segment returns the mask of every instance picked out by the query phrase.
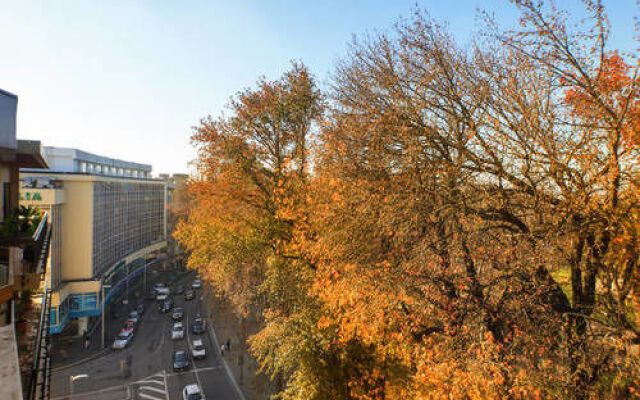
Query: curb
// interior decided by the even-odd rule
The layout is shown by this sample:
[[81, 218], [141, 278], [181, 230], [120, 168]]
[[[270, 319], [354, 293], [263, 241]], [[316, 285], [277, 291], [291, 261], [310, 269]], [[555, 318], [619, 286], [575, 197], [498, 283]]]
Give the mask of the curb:
[[221, 355], [220, 349], [220, 345], [214, 330], [212, 321], [209, 321], [208, 331], [214, 343], [216, 348], [216, 352], [220, 357], [225, 370], [236, 392], [236, 397], [241, 400], [246, 400], [246, 399], [242, 391], [238, 385], [228, 364], [226, 359]]
[[109, 348], [102, 350], [95, 354], [85, 358], [66, 365], [63, 365], [55, 368], [51, 368], [51, 372], [53, 373], [61, 371], [65, 369], [71, 368], [84, 363], [90, 361], [103, 355], [109, 352]]

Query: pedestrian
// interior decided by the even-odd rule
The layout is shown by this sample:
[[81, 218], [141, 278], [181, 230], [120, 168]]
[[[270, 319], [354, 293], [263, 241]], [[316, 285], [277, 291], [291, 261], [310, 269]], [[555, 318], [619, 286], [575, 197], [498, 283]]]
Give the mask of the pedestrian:
[[230, 338], [228, 338], [226, 342], [226, 349], [229, 350], [230, 350]]
[[224, 356], [225, 346], [223, 343], [220, 348], [221, 354], [223, 356]]

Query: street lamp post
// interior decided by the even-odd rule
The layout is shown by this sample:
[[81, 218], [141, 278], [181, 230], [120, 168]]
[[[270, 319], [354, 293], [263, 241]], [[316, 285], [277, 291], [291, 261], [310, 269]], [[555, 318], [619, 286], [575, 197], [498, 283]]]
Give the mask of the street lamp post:
[[69, 377], [70, 391], [70, 395], [73, 395], [73, 384], [75, 380], [83, 378], [87, 378], [90, 376], [86, 374], [80, 374], [78, 375], [72, 375]]
[[129, 264], [127, 263], [125, 267], [126, 267], [126, 283], [125, 281], [126, 287], [126, 294], [124, 304], [128, 304], [129, 296]]
[[105, 344], [105, 293], [105, 289], [107, 288], [111, 288], [111, 285], [102, 285], [101, 290], [101, 316], [102, 320], [101, 325], [101, 348], [104, 348]]

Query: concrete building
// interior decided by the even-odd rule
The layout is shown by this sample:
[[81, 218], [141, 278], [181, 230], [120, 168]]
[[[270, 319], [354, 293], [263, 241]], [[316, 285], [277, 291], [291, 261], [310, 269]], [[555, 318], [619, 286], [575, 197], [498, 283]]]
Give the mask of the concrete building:
[[45, 235], [39, 235], [46, 224], [46, 218], [36, 219], [20, 213], [19, 206], [19, 168], [25, 167], [34, 168], [45, 168], [49, 165], [38, 141], [18, 140], [16, 136], [16, 115], [18, 100], [16, 95], [0, 90], [0, 360], [0, 399], [23, 399], [15, 324], [16, 304], [23, 305], [22, 300], [19, 294], [23, 289], [33, 289], [27, 286], [28, 276], [38, 275], [40, 265], [37, 255]]
[[48, 212], [54, 232], [51, 241], [48, 271], [53, 292], [51, 298], [50, 333], [59, 333], [66, 329], [73, 333], [81, 334], [95, 326], [101, 313], [102, 295], [106, 306], [118, 294], [128, 288], [129, 282], [145, 273], [148, 265], [163, 255], [166, 247], [165, 234], [166, 224], [165, 181], [150, 178], [151, 166], [99, 156], [76, 149], [45, 147], [47, 157], [51, 157], [52, 169], [21, 169], [21, 205], [39, 207]]

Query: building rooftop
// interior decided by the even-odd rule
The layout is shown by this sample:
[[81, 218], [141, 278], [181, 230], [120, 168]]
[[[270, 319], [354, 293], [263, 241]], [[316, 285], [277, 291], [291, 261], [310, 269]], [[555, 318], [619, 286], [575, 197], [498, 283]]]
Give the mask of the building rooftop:
[[[152, 165], [150, 165], [103, 156], [72, 148], [45, 146], [44, 151], [49, 164], [49, 168], [46, 172], [71, 173], [79, 173], [100, 176], [104, 176], [147, 179], [151, 178]], [[28, 172], [34, 172], [32, 169]], [[41, 171], [45, 172], [43, 168]]]

